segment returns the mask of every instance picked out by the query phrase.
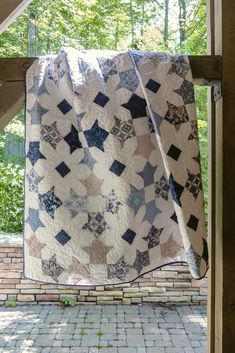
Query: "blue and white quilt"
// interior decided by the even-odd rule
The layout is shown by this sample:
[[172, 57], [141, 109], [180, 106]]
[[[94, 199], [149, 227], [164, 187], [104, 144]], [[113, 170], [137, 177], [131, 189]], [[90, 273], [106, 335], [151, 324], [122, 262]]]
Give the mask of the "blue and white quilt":
[[189, 61], [187, 55], [172, 55], [165, 53], [134, 51], [125, 52], [94, 50], [81, 51], [71, 48], [63, 48], [58, 54], [41, 57], [35, 61], [26, 73], [26, 143], [24, 239], [24, 273], [26, 277], [43, 282], [73, 285], [94, 285], [115, 284], [129, 282], [148, 272], [167, 264], [187, 261], [193, 278], [202, 278], [207, 271], [208, 261], [198, 135], [193, 83]]

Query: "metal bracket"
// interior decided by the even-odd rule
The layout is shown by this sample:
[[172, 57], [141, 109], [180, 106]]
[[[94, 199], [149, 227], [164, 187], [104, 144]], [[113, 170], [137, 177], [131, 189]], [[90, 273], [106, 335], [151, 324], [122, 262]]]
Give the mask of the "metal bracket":
[[213, 101], [215, 102], [219, 100], [222, 96], [221, 81], [222, 80], [205, 80], [204, 83], [204, 85], [209, 86], [213, 87], [212, 88]]

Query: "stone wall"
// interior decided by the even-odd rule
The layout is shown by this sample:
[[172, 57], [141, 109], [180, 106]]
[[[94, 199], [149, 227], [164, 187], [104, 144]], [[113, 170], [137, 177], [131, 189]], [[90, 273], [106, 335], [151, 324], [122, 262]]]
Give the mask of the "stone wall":
[[207, 299], [207, 279], [197, 280], [192, 280], [186, 265], [176, 265], [166, 266], [159, 270], [153, 271], [139, 278], [131, 283], [119, 285], [93, 286], [78, 286], [74, 287], [61, 285], [43, 284], [23, 278], [22, 274], [23, 268], [23, 253], [22, 246], [14, 246], [0, 245], [0, 305], [4, 304], [5, 300], [12, 298], [16, 300], [18, 304], [33, 303], [44, 303], [59, 302], [61, 298], [71, 296], [79, 303], [116, 304], [158, 303], [174, 304], [175, 303], [196, 303], [205, 304]]

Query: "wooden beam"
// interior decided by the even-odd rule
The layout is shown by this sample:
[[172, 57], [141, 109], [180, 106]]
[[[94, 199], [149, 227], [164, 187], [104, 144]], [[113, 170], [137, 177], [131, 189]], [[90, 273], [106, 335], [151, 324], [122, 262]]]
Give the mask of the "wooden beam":
[[[189, 58], [192, 70], [193, 77], [199, 79], [203, 78], [210, 80], [217, 80], [221, 79], [222, 75], [221, 68], [221, 58], [218, 54], [218, 56], [189, 56]], [[25, 79], [25, 72], [30, 66], [36, 58], [0, 58], [0, 81], [21, 81]]]
[[36, 59], [37, 58], [0, 58], [0, 81], [10, 82], [23, 81], [25, 80], [25, 75], [27, 70], [32, 64]]
[[22, 82], [4, 82], [0, 87], [0, 129], [3, 129], [11, 120], [21, 109], [23, 105], [24, 99], [24, 83]]
[[209, 55], [205, 56], [189, 56], [190, 63], [192, 71], [192, 74], [194, 78], [201, 78], [209, 80], [221, 80], [222, 78], [222, 69], [221, 71], [222, 64], [222, 60], [221, 56], [217, 55], [218, 56], [212, 55]]
[[25, 8], [29, 5], [32, 0], [1, 0], [0, 3], [0, 34], [5, 31], [6, 28], [14, 21], [16, 17], [18, 17]]
[[223, 75], [222, 84], [223, 98], [216, 103], [215, 110], [216, 117], [215, 122], [215, 139], [216, 143], [215, 154], [216, 158], [215, 163], [215, 220], [215, 232], [214, 236], [215, 240], [215, 299], [214, 322], [214, 345], [212, 353], [234, 353], [235, 349], [235, 234], [235, 185], [234, 181], [235, 173], [235, 125], [234, 112], [235, 92], [234, 88], [235, 76], [235, 4], [234, 0], [215, 0], [214, 22], [215, 24], [215, 53], [223, 57], [222, 67]]

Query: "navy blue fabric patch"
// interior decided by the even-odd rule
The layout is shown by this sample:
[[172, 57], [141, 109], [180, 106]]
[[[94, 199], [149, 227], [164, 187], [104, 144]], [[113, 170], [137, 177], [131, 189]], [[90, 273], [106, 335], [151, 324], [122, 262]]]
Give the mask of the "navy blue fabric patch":
[[78, 148], [82, 148], [81, 142], [79, 140], [78, 132], [76, 128], [72, 125], [71, 130], [71, 132], [64, 137], [64, 140], [69, 144], [70, 148], [70, 153], [72, 153]]
[[29, 142], [29, 149], [27, 154], [26, 157], [28, 157], [32, 165], [34, 166], [39, 159], [46, 159], [44, 155], [40, 152], [40, 145], [39, 141], [33, 141]]
[[136, 233], [132, 230], [128, 228], [126, 232], [123, 234], [122, 238], [130, 244], [132, 244], [132, 242], [133, 242], [136, 235]]
[[158, 93], [157, 92], [159, 89], [161, 85], [157, 82], [151, 79], [150, 79], [147, 84], [146, 87], [146, 88], [150, 90], [154, 93]]
[[69, 112], [72, 108], [72, 106], [67, 102], [68, 101], [64, 99], [64, 100], [60, 102], [57, 106], [63, 114], [65, 114]]
[[187, 224], [187, 226], [195, 231], [197, 230], [199, 220], [193, 215], [191, 215]]
[[63, 246], [72, 238], [62, 229], [55, 237], [59, 243]]
[[169, 149], [167, 153], [168, 157], [169, 156], [176, 161], [177, 161], [180, 156], [180, 155], [182, 151], [174, 145], [172, 144]]
[[122, 106], [128, 110], [129, 110], [133, 119], [137, 118], [144, 117], [147, 115], [146, 111], [146, 107], [147, 105], [146, 100], [142, 98], [135, 94], [133, 94], [127, 103], [120, 105]]
[[120, 176], [125, 168], [126, 168], [126, 166], [120, 162], [116, 160], [115, 159], [111, 166], [109, 170], [118, 176]]
[[209, 258], [208, 251], [208, 246], [206, 241], [203, 237], [203, 252], [202, 257], [206, 262], [207, 264], [208, 262], [208, 256]]
[[55, 168], [59, 174], [63, 177], [64, 177], [71, 171], [69, 167], [63, 162], [61, 163]]
[[108, 137], [109, 133], [105, 130], [100, 127], [98, 123], [98, 121], [97, 119], [89, 131], [88, 130], [84, 131], [84, 134], [89, 147], [96, 147], [103, 151], [104, 151], [104, 147], [103, 144], [107, 137]]
[[99, 92], [95, 98], [94, 101], [95, 103], [102, 107], [104, 107], [109, 100], [109, 98], [105, 95], [103, 93]]
[[45, 210], [52, 219], [54, 219], [54, 214], [57, 208], [61, 206], [62, 205], [62, 201], [55, 195], [54, 190], [54, 185], [52, 188], [45, 193], [43, 194], [39, 194], [38, 196], [40, 205], [40, 209]]
[[178, 219], [176, 213], [174, 212], [170, 218], [175, 222], [178, 224]]

